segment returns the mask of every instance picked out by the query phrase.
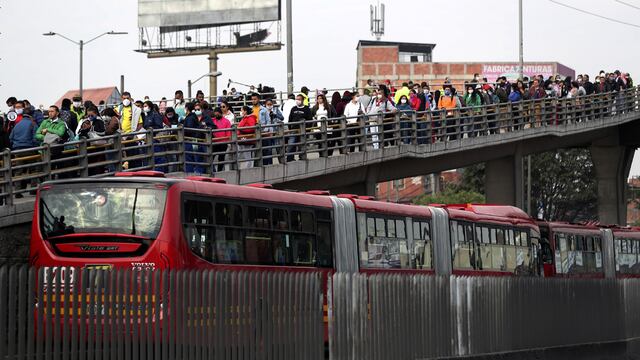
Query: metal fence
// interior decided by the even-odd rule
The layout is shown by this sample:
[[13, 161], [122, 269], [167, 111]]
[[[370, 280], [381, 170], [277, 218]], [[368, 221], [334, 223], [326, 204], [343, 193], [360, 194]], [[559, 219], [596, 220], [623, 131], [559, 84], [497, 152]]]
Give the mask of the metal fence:
[[155, 130], [143, 130], [135, 133], [121, 134], [11, 152], [6, 150], [0, 155], [0, 203], [11, 205], [14, 197], [33, 191], [40, 181], [68, 177], [103, 176], [117, 171], [150, 169], [168, 172], [207, 174], [273, 164], [283, 164], [313, 156], [326, 157], [349, 153], [374, 151], [382, 148], [406, 145], [422, 146], [419, 151], [433, 151], [427, 145], [439, 143], [447, 144], [467, 138], [484, 138], [488, 141], [507, 133], [523, 132], [533, 128], [557, 128], [579, 123], [602, 122], [613, 116], [639, 111], [639, 87], [620, 92], [597, 94], [571, 99], [551, 98], [468, 108], [420, 112], [408, 111], [362, 115], [350, 118], [320, 119], [296, 122], [281, 122], [267, 125], [241, 128], [234, 125], [229, 129], [204, 130], [200, 129], [171, 128]]
[[323, 314], [321, 280], [319, 273], [192, 271], [116, 271], [14, 267], [2, 266], [0, 270], [0, 359], [290, 359], [320, 359], [324, 358]]
[[640, 280], [608, 280], [467, 277], [441, 277], [422, 275], [360, 275], [334, 274], [332, 281], [332, 303], [329, 326], [331, 359], [420, 359], [503, 353], [527, 349], [540, 349], [563, 346], [622, 341], [636, 337], [640, 332]]

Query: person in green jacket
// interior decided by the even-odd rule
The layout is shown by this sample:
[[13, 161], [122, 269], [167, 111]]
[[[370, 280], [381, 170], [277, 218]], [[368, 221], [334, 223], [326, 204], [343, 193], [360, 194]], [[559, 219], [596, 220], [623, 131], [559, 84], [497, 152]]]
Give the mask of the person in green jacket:
[[480, 84], [476, 87], [470, 86], [467, 87], [467, 91], [464, 97], [464, 102], [466, 107], [469, 108], [468, 114], [470, 117], [464, 121], [467, 124], [464, 127], [464, 133], [467, 133], [467, 137], [475, 137], [478, 131], [483, 126], [478, 123], [482, 121], [480, 115], [481, 114], [482, 98], [479, 92]]
[[66, 132], [66, 125], [59, 117], [59, 109], [56, 105], [49, 106], [48, 114], [48, 118], [43, 121], [38, 128], [36, 132], [35, 139], [42, 145], [44, 142], [45, 137], [47, 133], [51, 133], [57, 135], [62, 139]]

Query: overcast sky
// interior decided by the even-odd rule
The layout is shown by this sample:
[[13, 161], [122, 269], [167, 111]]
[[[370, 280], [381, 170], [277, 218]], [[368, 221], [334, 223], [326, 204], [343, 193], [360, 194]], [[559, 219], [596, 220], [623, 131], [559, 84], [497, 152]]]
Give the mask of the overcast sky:
[[[0, 3], [0, 95], [2, 108], [7, 97], [29, 98], [34, 104], [51, 104], [68, 90], [78, 88], [78, 50], [76, 46], [58, 37], [45, 37], [41, 34], [52, 30], [74, 39], [87, 39], [106, 31], [129, 31], [127, 36], [106, 36], [86, 46], [84, 54], [84, 88], [118, 86], [120, 74], [125, 75], [125, 87], [136, 99], [147, 95], [156, 100], [164, 96], [171, 97], [177, 88], [186, 89], [187, 80], [196, 78], [209, 71], [206, 56], [162, 59], [149, 59], [133, 50], [138, 48], [137, 0], [20, 0], [7, 0]], [[517, 0], [477, 0], [421, 1], [387, 0], [386, 33], [382, 40], [435, 43], [433, 61], [518, 61], [518, 25]], [[638, 44], [640, 28], [619, 24], [562, 7], [546, 0], [524, 0], [524, 61], [557, 61], [592, 77], [602, 69], [627, 71], [640, 82], [640, 48]], [[294, 0], [293, 4], [294, 60], [294, 82], [297, 89], [304, 85], [313, 88], [344, 88], [354, 86], [356, 71], [356, 46], [359, 39], [373, 39], [369, 31], [369, 5], [374, 0]], [[230, 78], [238, 82], [270, 84], [281, 90], [286, 88], [286, 50], [281, 51], [227, 55], [221, 55], [217, 66], [223, 74], [219, 80], [220, 91]], [[617, 20], [640, 25], [640, 11], [613, 0], [558, 0], [564, 3]], [[640, 159], [636, 158], [631, 174], [640, 175]], [[208, 85], [204, 80], [193, 86], [208, 93]], [[624, 0], [628, 3], [640, 7], [640, 0]]]

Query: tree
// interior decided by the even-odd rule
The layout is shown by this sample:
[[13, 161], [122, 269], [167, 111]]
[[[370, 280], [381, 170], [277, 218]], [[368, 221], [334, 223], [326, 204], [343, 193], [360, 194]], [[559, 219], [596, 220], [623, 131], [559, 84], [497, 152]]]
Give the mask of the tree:
[[597, 186], [594, 166], [588, 149], [581, 149], [562, 149], [557, 151], [538, 154], [532, 156], [531, 167], [531, 190], [532, 206], [535, 210], [535, 215], [549, 221], [565, 221], [572, 222], [597, 220]]
[[455, 185], [447, 185], [441, 193], [423, 195], [414, 199], [414, 203], [419, 205], [438, 204], [455, 204], [478, 203], [485, 203], [485, 196], [475, 191], [461, 189]]

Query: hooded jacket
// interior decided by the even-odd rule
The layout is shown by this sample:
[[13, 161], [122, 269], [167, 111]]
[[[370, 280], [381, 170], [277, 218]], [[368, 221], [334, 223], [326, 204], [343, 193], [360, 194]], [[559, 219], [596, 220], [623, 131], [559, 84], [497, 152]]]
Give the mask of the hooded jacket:
[[22, 121], [14, 126], [9, 136], [10, 144], [12, 150], [29, 148], [38, 146], [35, 140], [35, 137], [38, 126], [35, 120], [30, 117], [25, 115]]

